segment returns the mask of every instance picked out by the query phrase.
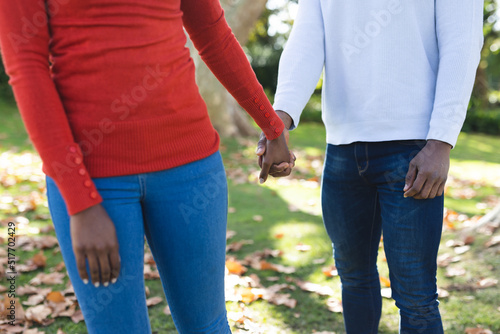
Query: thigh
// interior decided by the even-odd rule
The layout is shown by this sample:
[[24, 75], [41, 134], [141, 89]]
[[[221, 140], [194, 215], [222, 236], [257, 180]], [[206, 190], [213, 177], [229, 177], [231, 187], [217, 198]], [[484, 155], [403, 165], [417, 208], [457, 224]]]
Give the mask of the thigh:
[[338, 146], [328, 145], [322, 181], [322, 208], [325, 227], [333, 243], [336, 264], [345, 284], [349, 276], [368, 277], [367, 272], [371, 273], [376, 272], [376, 260], [381, 232], [380, 216], [376, 188], [359, 173], [364, 168], [363, 163], [356, 160], [354, 149], [354, 145], [344, 145]]
[[52, 179], [47, 178], [47, 193], [51, 215], [53, 220], [62, 255], [71, 281], [84, 316], [87, 327], [89, 333], [100, 333], [104, 334], [133, 332], [138, 333], [151, 333], [145, 299], [145, 291], [143, 273], [144, 235], [141, 207], [136, 189], [137, 182], [133, 183], [133, 177], [117, 178], [104, 178], [94, 179], [97, 188], [103, 198], [103, 205], [115, 225], [119, 246], [119, 250], [121, 261], [121, 269], [117, 282], [106, 287], [102, 286], [96, 288], [91, 284], [84, 284], [79, 276], [71, 243], [69, 218], [65, 204], [57, 187]]
[[229, 329], [226, 317], [224, 290], [225, 253], [227, 213], [227, 187], [226, 178], [220, 154], [216, 153], [208, 158], [170, 170], [147, 174], [145, 181], [146, 196], [143, 205], [146, 235], [157, 265], [176, 327], [180, 333], [228, 333]]
[[389, 267], [394, 298], [400, 308], [414, 308], [436, 304], [436, 259], [441, 236], [443, 216], [443, 196], [426, 200], [418, 200], [411, 198], [404, 198], [403, 193], [406, 173], [408, 169], [409, 163], [422, 147], [422, 143], [390, 143], [396, 148], [392, 157], [387, 157], [385, 174], [391, 176], [379, 181], [378, 192], [380, 200], [384, 239], [384, 246]]

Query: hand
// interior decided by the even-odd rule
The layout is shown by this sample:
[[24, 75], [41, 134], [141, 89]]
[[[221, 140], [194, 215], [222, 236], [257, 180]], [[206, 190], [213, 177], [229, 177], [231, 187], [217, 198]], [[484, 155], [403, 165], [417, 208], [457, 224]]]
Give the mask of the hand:
[[404, 197], [412, 197], [416, 199], [431, 199], [443, 195], [449, 169], [450, 161], [450, 152], [452, 147], [447, 143], [435, 140], [429, 140], [422, 150], [416, 156], [410, 163], [408, 172], [406, 178], [404, 190]]
[[[262, 184], [267, 178], [268, 173], [274, 177], [279, 177], [286, 176], [290, 175], [292, 169], [295, 165], [296, 156], [290, 150], [288, 159], [284, 160], [280, 163], [274, 163], [269, 167], [268, 172], [263, 174], [265, 168], [267, 168], [264, 164], [267, 155], [269, 143], [263, 132], [261, 133], [256, 153], [259, 157], [258, 162], [262, 170], [260, 179]], [[282, 111], [277, 111], [277, 113], [285, 124], [285, 128], [282, 135], [285, 139], [287, 147], [288, 146], [289, 138], [289, 133], [288, 128], [292, 125], [292, 120], [290, 116], [286, 113]]]
[[88, 261], [92, 283], [97, 287], [101, 284], [108, 286], [109, 282], [115, 283], [119, 275], [120, 267], [119, 247], [114, 224], [113, 223], [102, 205], [98, 204], [76, 214], [71, 216], [70, 223], [71, 237], [78, 270], [81, 278], [86, 285], [89, 280], [88, 274], [86, 268], [86, 260]]

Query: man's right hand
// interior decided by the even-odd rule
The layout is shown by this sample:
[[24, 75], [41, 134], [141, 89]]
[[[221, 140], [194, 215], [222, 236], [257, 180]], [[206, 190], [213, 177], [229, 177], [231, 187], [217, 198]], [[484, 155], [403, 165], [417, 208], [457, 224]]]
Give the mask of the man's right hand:
[[86, 267], [86, 260], [88, 261], [90, 273], [91, 281], [97, 288], [101, 284], [107, 287], [110, 283], [115, 283], [118, 278], [120, 270], [120, 264], [119, 247], [114, 224], [101, 204], [98, 204], [76, 214], [71, 216], [70, 221], [71, 238], [77, 266], [81, 278], [86, 284], [90, 281]]

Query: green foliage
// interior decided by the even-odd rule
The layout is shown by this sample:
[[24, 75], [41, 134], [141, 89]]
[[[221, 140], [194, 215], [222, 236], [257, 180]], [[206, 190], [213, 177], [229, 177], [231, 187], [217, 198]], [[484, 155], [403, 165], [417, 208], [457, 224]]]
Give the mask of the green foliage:
[[5, 73], [3, 63], [0, 56], [0, 100], [10, 101], [14, 100], [11, 88], [8, 84], [8, 77]]
[[500, 135], [500, 109], [498, 110], [474, 111], [468, 113], [463, 129], [464, 132], [472, 132], [488, 134], [495, 135]]

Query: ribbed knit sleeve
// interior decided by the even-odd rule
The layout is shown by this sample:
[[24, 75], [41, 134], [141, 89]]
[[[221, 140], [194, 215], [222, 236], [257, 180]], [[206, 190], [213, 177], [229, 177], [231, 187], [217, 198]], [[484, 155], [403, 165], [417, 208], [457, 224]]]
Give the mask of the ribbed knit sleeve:
[[427, 139], [434, 139], [446, 142], [454, 146], [456, 142], [464, 121], [474, 82], [477, 67], [480, 61], [480, 53], [483, 43], [483, 0], [437, 0], [436, 5], [436, 29], [439, 51], [439, 65], [434, 106], [431, 117], [430, 126]]
[[218, 0], [181, 0], [181, 9], [184, 15], [183, 20], [185, 28], [202, 59], [217, 78], [242, 107], [247, 111], [270, 140], [277, 138], [283, 132], [284, 124], [276, 114], [257, 79], [243, 50], [232, 32], [225, 19], [223, 10]]
[[300, 120], [300, 116], [316, 87], [325, 63], [325, 35], [320, 0], [299, 0], [299, 5], [297, 15], [291, 33], [280, 60], [279, 69], [277, 90], [274, 105], [274, 109], [284, 111], [292, 117], [293, 121], [292, 129], [298, 125]]
[[83, 158], [81, 150], [75, 142], [60, 98], [50, 73], [49, 64], [49, 31], [47, 21], [47, 14], [42, 2], [35, 0], [0, 1], [0, 47], [7, 74], [9, 75], [19, 109], [31, 140], [42, 159], [44, 172], [55, 180], [65, 200], [70, 214], [74, 214], [102, 201], [83, 164]]

